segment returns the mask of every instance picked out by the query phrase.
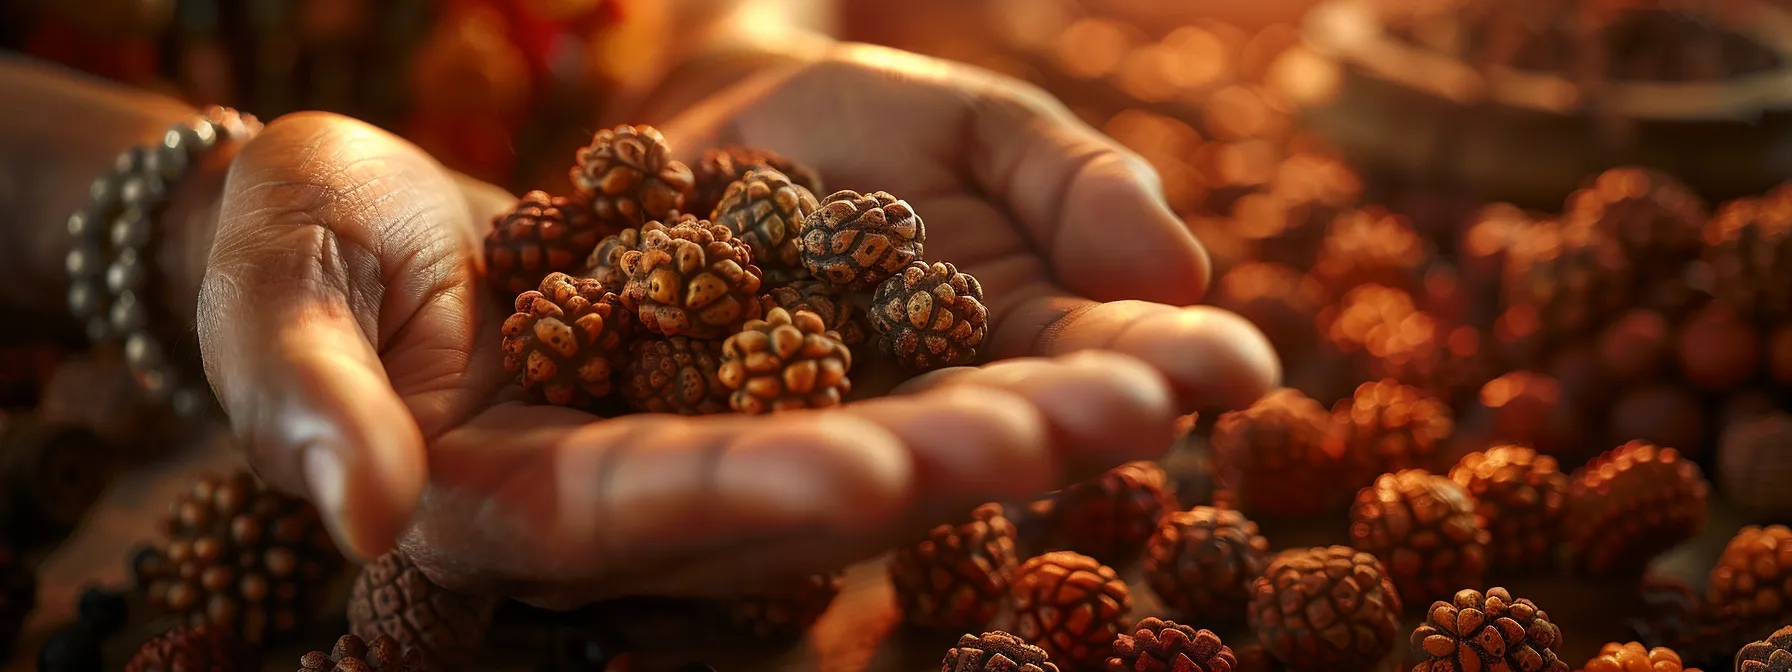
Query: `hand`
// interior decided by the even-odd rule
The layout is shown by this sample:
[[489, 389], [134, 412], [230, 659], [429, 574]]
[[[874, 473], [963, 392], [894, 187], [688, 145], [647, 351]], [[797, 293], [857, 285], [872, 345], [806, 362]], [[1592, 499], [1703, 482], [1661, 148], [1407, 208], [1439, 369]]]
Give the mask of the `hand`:
[[[992, 299], [994, 353], [1015, 360], [926, 376], [889, 397], [827, 410], [762, 417], [631, 416], [605, 421], [573, 410], [520, 404], [500, 364], [497, 327], [509, 308], [479, 282], [480, 236], [513, 196], [453, 177], [413, 146], [358, 122], [316, 113], [278, 119], [241, 154], [231, 173], [201, 300], [200, 334], [211, 379], [258, 471], [277, 485], [309, 494], [346, 550], [367, 557], [398, 543], [441, 584], [560, 607], [623, 593], [714, 594], [830, 569], [875, 553], [984, 501], [1026, 498], [1095, 469], [1162, 454], [1179, 408], [1246, 404], [1273, 384], [1275, 362], [1260, 334], [1230, 314], [1136, 302], [1098, 304], [1077, 296], [1193, 302], [1206, 278], [1201, 250], [1154, 197], [1148, 171], [1093, 133], [1004, 81], [930, 70], [932, 62], [873, 63], [848, 52], [778, 80], [771, 98], [737, 95], [706, 109], [714, 125], [685, 124], [687, 149], [715, 137], [762, 143], [816, 165], [833, 184], [887, 189], [910, 200], [930, 223], [929, 256], [954, 260], [984, 281]], [[838, 103], [801, 116], [779, 113], [803, 96]], [[838, 125], [854, 117], [890, 121], [858, 129]], [[860, 153], [832, 149], [829, 143], [857, 143]], [[1134, 356], [1079, 351], [1110, 347]]]

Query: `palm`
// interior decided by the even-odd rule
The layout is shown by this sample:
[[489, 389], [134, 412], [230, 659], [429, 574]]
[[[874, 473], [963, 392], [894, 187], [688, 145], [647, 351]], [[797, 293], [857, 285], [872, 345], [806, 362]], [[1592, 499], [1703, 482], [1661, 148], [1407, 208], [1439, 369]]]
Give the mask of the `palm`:
[[[832, 188], [888, 191], [911, 202], [928, 224], [927, 258], [954, 263], [983, 281], [993, 324], [984, 355], [1004, 363], [918, 380], [902, 394], [824, 411], [763, 417], [634, 415], [602, 421], [580, 411], [527, 404], [500, 364], [498, 323], [511, 309], [476, 277], [481, 233], [510, 197], [455, 182], [422, 152], [369, 127], [336, 118], [307, 117], [276, 122], [238, 159], [202, 299], [208, 313], [249, 317], [201, 329], [211, 378], [264, 476], [313, 496], [349, 547], [380, 552], [393, 537], [432, 577], [452, 587], [567, 601], [631, 591], [712, 591], [740, 588], [743, 580], [822, 570], [875, 552], [982, 502], [1032, 496], [1067, 477], [1157, 454], [1169, 435], [1172, 410], [1247, 404], [1275, 378], [1273, 357], [1260, 335], [1234, 316], [1176, 307], [1196, 301], [1206, 280], [1204, 253], [1155, 196], [1149, 170], [1047, 100], [1005, 81], [882, 50], [847, 48], [790, 74], [737, 87], [662, 127], [681, 152], [733, 142], [771, 148], [817, 168]], [[863, 364], [854, 370], [856, 392], [886, 390]], [[1050, 359], [1091, 348], [1126, 354]]]

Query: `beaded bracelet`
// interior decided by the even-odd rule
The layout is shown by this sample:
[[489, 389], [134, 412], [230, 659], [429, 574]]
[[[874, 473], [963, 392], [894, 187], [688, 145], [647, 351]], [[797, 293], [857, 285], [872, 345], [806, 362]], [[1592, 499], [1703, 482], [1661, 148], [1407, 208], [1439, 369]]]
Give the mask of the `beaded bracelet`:
[[92, 182], [88, 206], [70, 216], [67, 224], [72, 244], [65, 260], [69, 283], [68, 303], [73, 316], [84, 322], [88, 338], [96, 344], [122, 344], [127, 364], [140, 387], [154, 399], [167, 402], [180, 417], [194, 418], [216, 407], [203, 374], [195, 375], [197, 356], [196, 343], [178, 359], [167, 347], [172, 342], [192, 339], [192, 334], [157, 331], [168, 326], [151, 324], [150, 315], [158, 300], [154, 290], [153, 256], [161, 237], [159, 222], [174, 193], [201, 158], [228, 140], [246, 141], [260, 131], [262, 125], [254, 116], [215, 106], [173, 126], [156, 142], [131, 148], [118, 156], [112, 168]]

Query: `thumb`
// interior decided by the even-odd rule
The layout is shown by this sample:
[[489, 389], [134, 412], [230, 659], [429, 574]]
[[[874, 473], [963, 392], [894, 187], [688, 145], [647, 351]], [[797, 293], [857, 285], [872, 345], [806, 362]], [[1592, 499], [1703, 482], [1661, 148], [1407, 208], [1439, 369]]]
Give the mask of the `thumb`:
[[366, 558], [386, 552], [409, 519], [426, 481], [424, 440], [416, 421], [388, 378], [377, 347], [382, 321], [403, 317], [382, 314], [393, 259], [411, 255], [402, 238], [381, 227], [424, 220], [455, 208], [440, 202], [457, 193], [448, 177], [424, 154], [372, 127], [331, 115], [307, 114], [278, 119], [240, 152], [227, 181], [216, 236], [200, 295], [199, 334], [208, 376], [255, 470], [276, 487], [305, 494], [315, 503], [344, 552]]

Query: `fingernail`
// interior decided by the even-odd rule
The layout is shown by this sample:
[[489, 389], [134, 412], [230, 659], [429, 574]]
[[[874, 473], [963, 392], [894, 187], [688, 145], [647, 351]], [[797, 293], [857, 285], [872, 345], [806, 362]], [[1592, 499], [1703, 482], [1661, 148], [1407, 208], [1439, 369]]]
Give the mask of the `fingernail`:
[[[331, 527], [340, 545], [347, 546], [347, 542], [351, 537], [344, 528], [348, 523], [343, 513], [346, 488], [345, 471], [341, 461], [333, 450], [324, 446], [313, 445], [304, 450], [301, 467], [312, 503], [317, 507], [327, 526]], [[339, 549], [346, 553], [353, 553], [354, 549], [346, 547]]]

